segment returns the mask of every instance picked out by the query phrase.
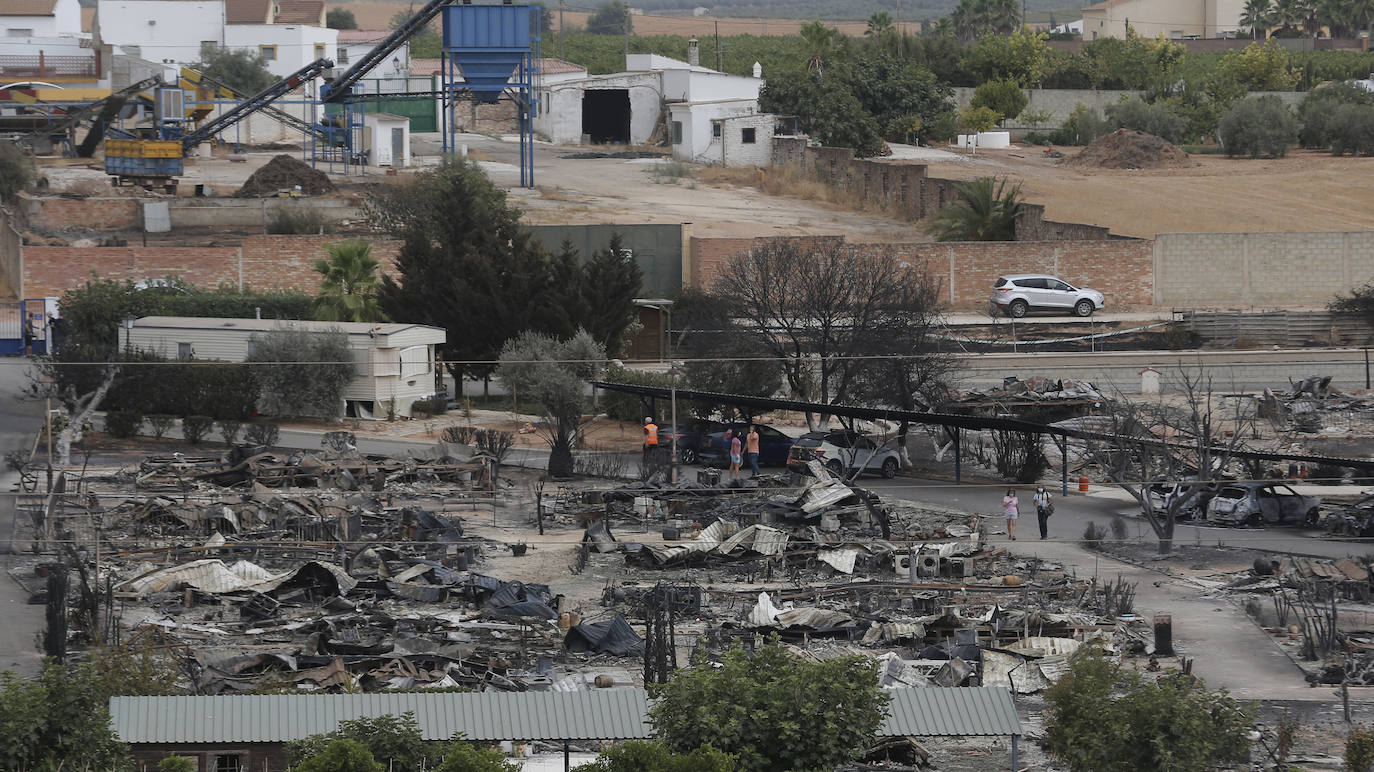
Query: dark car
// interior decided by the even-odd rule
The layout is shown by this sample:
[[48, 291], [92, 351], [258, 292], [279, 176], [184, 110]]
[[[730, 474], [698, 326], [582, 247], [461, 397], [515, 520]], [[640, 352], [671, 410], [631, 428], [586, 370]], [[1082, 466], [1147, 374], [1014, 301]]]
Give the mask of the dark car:
[[713, 433], [724, 431], [726, 425], [718, 421], [702, 419], [679, 420], [675, 433], [666, 427], [661, 428], [659, 432], [659, 443], [663, 453], [671, 453], [675, 434], [680, 463], [690, 465], [698, 463], [700, 452], [708, 437]]
[[[759, 465], [764, 466], [783, 466], [787, 463], [788, 453], [794, 440], [774, 427], [756, 424], [759, 437]], [[720, 431], [711, 433], [699, 452], [699, 460], [703, 465], [729, 467], [729, 441], [724, 436], [725, 428], [730, 430], [739, 438], [743, 449], [749, 424], [730, 424]], [[747, 461], [742, 458], [742, 464], [747, 465]]]

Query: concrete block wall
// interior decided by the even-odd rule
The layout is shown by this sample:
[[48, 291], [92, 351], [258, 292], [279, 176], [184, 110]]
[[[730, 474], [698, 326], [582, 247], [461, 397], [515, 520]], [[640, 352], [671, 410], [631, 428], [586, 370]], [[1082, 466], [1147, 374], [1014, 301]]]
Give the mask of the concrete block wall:
[[[328, 222], [362, 218], [361, 199], [350, 198], [289, 199], [174, 198], [166, 199], [173, 229], [198, 228], [263, 230], [278, 207], [317, 209]], [[19, 203], [27, 222], [38, 230], [59, 231], [73, 228], [103, 231], [137, 231], [143, 228], [142, 205], [147, 200], [123, 197], [101, 197], [69, 198], [20, 194]]]
[[1346, 293], [1374, 279], [1374, 232], [1273, 233], [1163, 234], [1155, 239], [1153, 253], [1155, 285], [1153, 302], [1157, 305], [1205, 308], [1247, 307], [1325, 307], [1336, 295]]
[[142, 228], [142, 199], [112, 196], [106, 197], [71, 198], [51, 196], [38, 197], [22, 192], [17, 201], [27, 222], [36, 228], [48, 230], [61, 230], [69, 228], [116, 231]]

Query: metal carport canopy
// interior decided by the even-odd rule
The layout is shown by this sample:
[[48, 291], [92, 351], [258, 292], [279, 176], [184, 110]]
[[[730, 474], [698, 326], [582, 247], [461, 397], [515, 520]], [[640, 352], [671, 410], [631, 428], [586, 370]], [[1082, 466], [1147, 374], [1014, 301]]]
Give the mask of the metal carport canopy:
[[[871, 420], [892, 420], [957, 429], [1018, 431], [1109, 443], [1118, 440], [1111, 435], [1031, 422], [1020, 419], [905, 410], [890, 408], [837, 405], [767, 397], [759, 397], [652, 386], [593, 381], [592, 385], [598, 388], [660, 399], [671, 399], [675, 392], [676, 398], [765, 409], [817, 413]], [[1305, 454], [1287, 454], [1237, 449], [1228, 454], [1235, 458], [1269, 461], [1298, 461], [1361, 469], [1374, 469], [1374, 460]], [[1133, 440], [1163, 447], [1191, 448], [1187, 444]]]

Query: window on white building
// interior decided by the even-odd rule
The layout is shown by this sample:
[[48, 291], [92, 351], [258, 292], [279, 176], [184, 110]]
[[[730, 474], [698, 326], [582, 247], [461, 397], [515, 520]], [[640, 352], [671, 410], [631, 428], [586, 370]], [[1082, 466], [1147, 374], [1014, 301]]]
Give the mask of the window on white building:
[[262, 58], [268, 61], [275, 61], [277, 58], [277, 45], [259, 45], [259, 52]]
[[405, 348], [400, 351], [400, 375], [403, 379], [416, 377], [431, 372], [430, 353], [430, 346], [414, 346]]
[[672, 140], [673, 144], [682, 144], [683, 140], [683, 125], [681, 121], [672, 121]]
[[325, 58], [326, 54], [326, 45], [321, 43], [314, 44], [315, 59], [317, 60]]
[[722, 123], [718, 122], [712, 122], [712, 134], [713, 138], [720, 138], [722, 135]]
[[33, 37], [33, 28], [9, 28], [7, 31], [7, 36], [15, 38], [26, 38]]
[[752, 144], [756, 143], [756, 129], [752, 127], [742, 129], [742, 138], [741, 140], [743, 144]]
[[340, 47], [337, 52], [337, 64], [345, 64], [349, 63], [349, 56], [348, 51], [345, 47]]

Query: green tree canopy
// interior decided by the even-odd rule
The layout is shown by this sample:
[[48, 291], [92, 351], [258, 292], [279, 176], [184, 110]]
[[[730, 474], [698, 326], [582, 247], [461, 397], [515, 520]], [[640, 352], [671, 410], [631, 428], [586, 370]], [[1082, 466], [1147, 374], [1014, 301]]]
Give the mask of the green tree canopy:
[[632, 34], [633, 30], [628, 8], [623, 0], [611, 0], [600, 6], [588, 19], [586, 23], [586, 32], [591, 34], [608, 35], [619, 35]]
[[1011, 81], [1023, 88], [1038, 86], [1044, 78], [1048, 59], [1047, 34], [1023, 29], [1007, 36], [989, 34], [981, 37], [966, 58], [966, 66], [980, 81], [1001, 80]]
[[519, 772], [520, 766], [506, 758], [500, 750], [487, 745], [465, 742], [459, 737], [448, 744], [440, 764], [434, 768], [434, 772]]
[[32, 161], [17, 144], [9, 141], [0, 141], [0, 201], [10, 201], [21, 191], [27, 188], [33, 181], [35, 174]]
[[1046, 692], [1049, 750], [1073, 772], [1130, 772], [1134, 770], [1173, 770], [1177, 772], [1199, 772], [1244, 759], [1249, 745], [1247, 734], [1253, 725], [1255, 708], [1237, 703], [1224, 692], [1209, 692], [1200, 680], [1181, 674], [1149, 679], [1106, 658], [1094, 647], [1085, 647], [1072, 657], [1068, 673]]
[[794, 770], [831, 768], [852, 759], [873, 739], [890, 697], [878, 686], [875, 664], [865, 657], [840, 657], [817, 663], [796, 660], [776, 638], [751, 655], [738, 647], [726, 653], [718, 667], [703, 664], [678, 673], [669, 683], [652, 688], [657, 699], [650, 712], [655, 730], [671, 750], [685, 754], [711, 745], [737, 757], [737, 770]]
[[733, 772], [737, 769], [735, 758], [714, 748], [710, 744], [684, 753], [674, 753], [660, 742], [630, 741], [607, 748], [594, 763], [578, 768], [590, 772]]
[[1298, 122], [1292, 111], [1275, 95], [1269, 94], [1247, 98], [1234, 104], [1220, 120], [1218, 130], [1224, 148], [1228, 156], [1247, 155], [1253, 159], [1262, 156], [1283, 157], [1291, 146], [1298, 141]]
[[342, 415], [344, 404], [343, 393], [355, 375], [352, 353], [346, 335], [337, 329], [325, 332], [303, 330], [283, 325], [270, 331], [251, 335], [251, 349], [246, 361], [254, 364], [249, 369], [261, 409], [266, 414], [285, 417], [300, 416], [305, 417], [336, 418]]
[[355, 30], [358, 28], [355, 16], [351, 10], [343, 8], [331, 8], [326, 13], [326, 27], [341, 30]]
[[233, 49], [208, 46], [201, 51], [201, 60], [194, 68], [242, 93], [249, 95], [255, 94], [267, 88], [279, 79], [268, 70], [268, 61], [258, 52], [248, 49]]
[[325, 321], [372, 322], [387, 320], [381, 310], [378, 294], [381, 283], [378, 274], [380, 263], [371, 256], [371, 245], [367, 240], [351, 239], [325, 247], [330, 258], [317, 260], [312, 265], [313, 270], [321, 275], [321, 288], [312, 305], [316, 320]]
[[1015, 81], [1009, 80], [987, 81], [975, 89], [970, 106], [976, 108], [985, 107], [998, 113], [1001, 117], [999, 124], [1003, 121], [1014, 119], [1019, 116], [1030, 100]]
[[366, 746], [355, 740], [341, 738], [330, 740], [320, 752], [305, 759], [295, 766], [296, 772], [385, 772], [386, 766], [377, 762]]
[[425, 767], [433, 767], [442, 756], [442, 749], [426, 746], [414, 714], [407, 711], [399, 716], [388, 715], [340, 721], [337, 729], [331, 733], [314, 735], [287, 743], [287, 757], [293, 766], [298, 766], [308, 759], [323, 754], [332, 742], [339, 740], [349, 740], [359, 744], [368, 751], [371, 757], [394, 772], [417, 772]]

